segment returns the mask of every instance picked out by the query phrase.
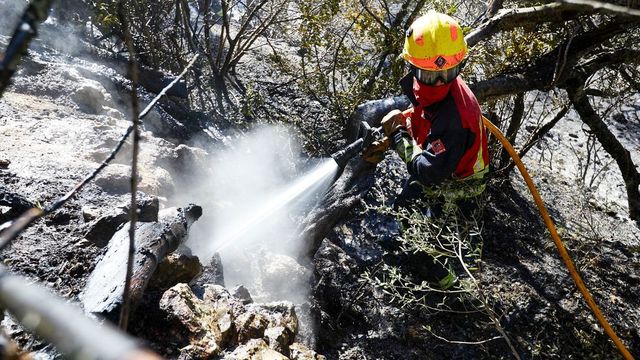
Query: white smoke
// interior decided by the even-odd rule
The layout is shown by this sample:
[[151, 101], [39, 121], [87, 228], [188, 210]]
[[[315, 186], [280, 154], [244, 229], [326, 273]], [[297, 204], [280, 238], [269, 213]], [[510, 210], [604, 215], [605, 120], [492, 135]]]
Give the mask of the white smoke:
[[282, 127], [262, 127], [240, 139], [232, 141], [233, 145], [228, 149], [217, 152], [211, 161], [208, 174], [195, 180], [183, 196], [203, 207], [204, 215], [193, 227], [187, 244], [205, 265], [215, 252], [219, 252], [223, 262], [226, 286], [245, 285], [255, 298], [262, 300], [289, 300], [295, 302], [301, 301], [306, 293], [309, 271], [296, 262], [294, 258], [304, 244], [304, 239], [296, 239], [298, 221], [305, 211], [326, 191], [338, 168], [333, 160], [318, 164], [309, 164], [307, 159], [300, 156], [301, 152], [291, 133]]

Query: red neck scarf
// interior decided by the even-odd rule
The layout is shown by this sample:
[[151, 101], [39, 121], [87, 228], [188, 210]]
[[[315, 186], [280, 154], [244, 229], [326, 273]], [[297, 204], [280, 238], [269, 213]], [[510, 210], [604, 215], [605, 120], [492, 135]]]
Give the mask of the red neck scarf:
[[430, 86], [422, 83], [414, 78], [413, 81], [413, 92], [416, 99], [420, 106], [425, 107], [429, 106], [435, 103], [442, 101], [448, 94], [452, 84], [457, 80], [457, 78], [453, 81], [447, 84], [442, 85], [438, 86]]

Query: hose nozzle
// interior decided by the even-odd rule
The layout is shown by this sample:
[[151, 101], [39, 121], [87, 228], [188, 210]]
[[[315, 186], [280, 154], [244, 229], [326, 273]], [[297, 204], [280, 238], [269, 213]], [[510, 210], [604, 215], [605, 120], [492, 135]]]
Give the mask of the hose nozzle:
[[341, 150], [338, 151], [331, 155], [331, 156], [341, 168], [345, 167], [349, 160], [356, 156], [364, 149], [373, 143], [380, 135], [381, 128], [372, 128], [366, 121], [362, 121], [358, 138], [353, 142]]

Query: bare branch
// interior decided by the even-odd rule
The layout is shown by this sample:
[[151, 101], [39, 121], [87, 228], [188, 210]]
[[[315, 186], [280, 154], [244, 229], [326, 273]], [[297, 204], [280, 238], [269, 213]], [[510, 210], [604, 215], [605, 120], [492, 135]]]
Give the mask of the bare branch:
[[[553, 22], [563, 23], [570, 19], [574, 19], [581, 15], [586, 15], [604, 11], [604, 7], [592, 5], [599, 3], [592, 1], [572, 0], [568, 0], [563, 2], [557, 2], [543, 5], [524, 8], [508, 9], [499, 11], [497, 15], [488, 20], [479, 27], [465, 37], [467, 44], [471, 47], [483, 40], [489, 38], [497, 32], [505, 31], [529, 25], [537, 25], [542, 23]], [[625, 11], [625, 15], [640, 16], [640, 11], [629, 9], [630, 13]]]
[[600, 10], [603, 12], [615, 15], [633, 16], [640, 17], [640, 10], [629, 7], [621, 6], [614, 4], [605, 2], [590, 0], [562, 0], [560, 2], [575, 5], [584, 6], [588, 6], [596, 10]]
[[584, 92], [583, 84], [577, 85], [573, 84], [567, 88], [570, 99], [581, 118], [589, 127], [595, 135], [605, 151], [610, 154], [619, 166], [627, 191], [628, 202], [630, 218], [637, 221], [640, 220], [640, 194], [639, 190], [640, 182], [640, 176], [628, 150], [622, 145], [593, 108]]
[[129, 211], [130, 222], [129, 235], [129, 245], [124, 289], [123, 294], [123, 305], [120, 312], [119, 325], [123, 332], [127, 330], [128, 325], [130, 302], [130, 298], [129, 294], [133, 269], [133, 262], [135, 251], [135, 227], [137, 220], [137, 191], [138, 171], [137, 166], [139, 151], [140, 134], [139, 123], [139, 104], [137, 91], [138, 83], [138, 67], [135, 50], [129, 26], [130, 20], [130, 14], [123, 1], [119, 1], [118, 6], [118, 16], [123, 28], [123, 32], [129, 55], [129, 73], [132, 82], [131, 89], [132, 122], [133, 134], [131, 175], [130, 182], [131, 203]]

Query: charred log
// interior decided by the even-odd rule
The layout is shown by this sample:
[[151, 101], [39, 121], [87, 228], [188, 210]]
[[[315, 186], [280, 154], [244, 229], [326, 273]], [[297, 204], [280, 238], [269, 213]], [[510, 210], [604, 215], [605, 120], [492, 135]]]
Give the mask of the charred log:
[[[134, 260], [134, 266], [130, 292], [131, 302], [133, 306], [140, 300], [152, 276], [161, 260], [186, 240], [189, 227], [202, 215], [202, 209], [195, 205], [191, 205], [184, 209], [167, 209], [162, 212], [158, 222], [138, 223], [136, 227], [136, 250]], [[100, 314], [113, 321], [117, 321], [118, 313], [123, 301], [122, 297], [125, 280], [126, 262], [128, 250], [128, 226], [126, 225], [116, 233], [109, 244], [107, 252], [91, 274], [81, 297], [84, 308], [88, 312]]]

